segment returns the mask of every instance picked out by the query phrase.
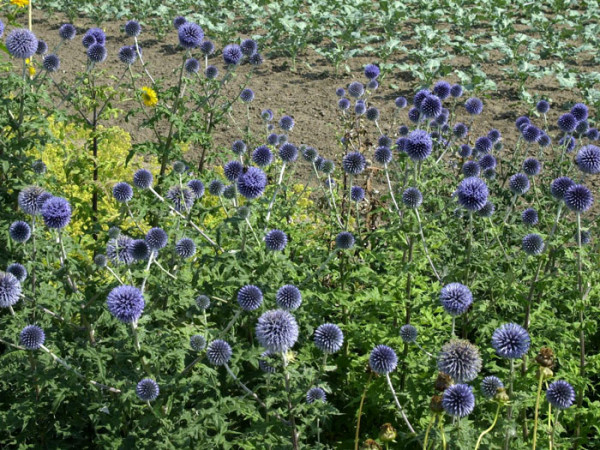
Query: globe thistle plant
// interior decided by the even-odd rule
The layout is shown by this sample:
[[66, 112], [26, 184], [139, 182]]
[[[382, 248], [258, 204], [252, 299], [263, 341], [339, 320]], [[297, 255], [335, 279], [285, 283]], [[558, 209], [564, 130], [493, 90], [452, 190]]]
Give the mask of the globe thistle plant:
[[59, 31], [59, 35], [61, 39], [66, 40], [73, 40], [76, 34], [76, 28], [71, 24], [64, 24], [60, 26]]
[[48, 228], [57, 229], [61, 229], [67, 226], [70, 222], [72, 213], [70, 204], [67, 200], [61, 197], [53, 197], [44, 202], [41, 213], [45, 223]]
[[277, 229], [273, 229], [266, 234], [264, 238], [267, 250], [274, 251], [283, 251], [287, 245], [288, 239], [287, 235], [282, 231]]
[[21, 221], [15, 221], [10, 225], [9, 230], [9, 235], [15, 242], [22, 243], [28, 241], [31, 236], [31, 228], [27, 222]]
[[582, 185], [574, 185], [568, 188], [564, 194], [564, 200], [565, 204], [570, 210], [579, 214], [588, 210], [592, 205], [594, 200], [593, 196], [591, 192], [586, 186]]
[[21, 59], [27, 59], [34, 55], [38, 47], [38, 41], [34, 33], [26, 29], [15, 29], [9, 33], [5, 41], [7, 50], [13, 57]]
[[267, 178], [263, 171], [257, 168], [251, 167], [237, 179], [237, 188], [241, 195], [248, 199], [254, 199], [260, 197], [264, 192], [267, 182]]
[[421, 192], [417, 188], [411, 187], [405, 190], [402, 195], [402, 200], [403, 204], [409, 208], [419, 208], [423, 201], [423, 197]]
[[261, 290], [257, 286], [253, 285], [245, 285], [238, 291], [237, 298], [238, 303], [243, 310], [248, 311], [252, 311], [258, 309], [261, 305], [263, 301], [263, 294]]
[[496, 351], [497, 355], [504, 358], [515, 359], [522, 357], [529, 350], [530, 342], [530, 338], [528, 332], [522, 327], [514, 323], [508, 323], [501, 326], [494, 331], [492, 338], [492, 346]]
[[475, 406], [475, 399], [471, 386], [464, 384], [455, 384], [445, 390], [442, 399], [442, 404], [446, 413], [452, 416], [459, 417], [464, 417], [472, 413]]
[[454, 339], [443, 346], [438, 356], [438, 369], [442, 372], [447, 374], [459, 383], [472, 381], [476, 378], [482, 367], [482, 362], [478, 348], [466, 340], [460, 340]]
[[110, 313], [121, 322], [128, 323], [136, 322], [144, 311], [145, 303], [142, 292], [138, 289], [132, 286], [127, 285], [123, 285], [112, 289], [107, 298], [107, 305]]
[[453, 316], [463, 315], [469, 308], [473, 301], [472, 294], [468, 287], [460, 283], [451, 283], [446, 285], [441, 289], [440, 296], [440, 302], [447, 313]]
[[484, 397], [488, 399], [495, 397], [499, 388], [503, 388], [505, 386], [502, 382], [498, 377], [494, 376], [487, 376], [482, 380], [481, 385], [481, 391]]
[[201, 335], [196, 334], [198, 335], [195, 335], [191, 336], [190, 341], [190, 346], [194, 351], [199, 352], [203, 351], [206, 347], [206, 339]]
[[193, 240], [189, 238], [183, 237], [176, 243], [175, 248], [176, 253], [182, 258], [189, 258], [195, 255], [196, 251], [196, 246]]
[[226, 365], [229, 361], [232, 355], [232, 351], [231, 346], [227, 342], [223, 340], [218, 339], [211, 342], [208, 346], [206, 350], [207, 358], [210, 364], [218, 366]]
[[408, 135], [405, 150], [409, 157], [414, 161], [424, 161], [431, 153], [433, 144], [430, 134], [423, 130], [415, 130]]
[[483, 208], [487, 201], [489, 193], [486, 183], [478, 177], [469, 177], [462, 181], [457, 189], [458, 197], [458, 201], [461, 206], [469, 211], [475, 212]]
[[569, 408], [574, 403], [575, 397], [575, 392], [572, 386], [568, 382], [561, 380], [557, 380], [550, 384], [546, 392], [546, 397], [549, 403], [554, 407], [560, 410]]
[[42, 347], [45, 341], [45, 334], [41, 327], [34, 325], [29, 325], [22, 329], [20, 334], [19, 339], [20, 344], [28, 350], [36, 350]]
[[586, 145], [580, 149], [575, 159], [576, 164], [581, 171], [586, 174], [596, 174], [600, 173], [600, 148], [594, 145]]
[[129, 202], [133, 197], [133, 189], [128, 183], [124, 182], [120, 182], [115, 184], [113, 188], [113, 196], [118, 202], [125, 203]]
[[13, 274], [0, 271], [0, 308], [10, 308], [17, 303], [20, 297], [21, 293], [21, 285], [19, 281]]
[[256, 326], [256, 335], [259, 342], [266, 350], [278, 353], [285, 352], [294, 345], [298, 338], [299, 331], [297, 323], [295, 319], [289, 312], [282, 310], [270, 310], [261, 315]]
[[302, 302], [302, 296], [300, 290], [294, 285], [289, 284], [283, 286], [277, 291], [276, 296], [276, 301], [278, 306], [282, 309], [291, 311], [299, 308]]
[[315, 344], [320, 350], [326, 354], [331, 354], [335, 353], [341, 349], [344, 339], [343, 333], [337, 325], [329, 323], [321, 325], [315, 330], [314, 339]]
[[154, 401], [158, 397], [159, 393], [159, 387], [157, 383], [153, 380], [149, 378], [145, 378], [138, 383], [136, 387], [136, 394], [140, 400], [147, 402]]
[[351, 232], [346, 231], [342, 231], [337, 235], [335, 240], [336, 244], [336, 248], [343, 250], [347, 250], [352, 248], [355, 243], [355, 239]]
[[186, 49], [192, 49], [200, 46], [202, 42], [204, 37], [204, 33], [202, 28], [198, 25], [194, 23], [186, 21], [178, 27], [178, 34], [179, 42], [180, 46]]
[[22, 264], [18, 263], [11, 263], [7, 268], [6, 272], [12, 274], [21, 284], [26, 279], [28, 274], [26, 269]]

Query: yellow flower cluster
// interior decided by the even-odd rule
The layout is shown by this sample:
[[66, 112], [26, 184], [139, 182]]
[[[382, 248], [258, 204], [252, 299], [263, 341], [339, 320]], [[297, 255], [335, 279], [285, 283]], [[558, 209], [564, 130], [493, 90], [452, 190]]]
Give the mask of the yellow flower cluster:
[[154, 107], [158, 102], [158, 97], [156, 93], [152, 88], [145, 86], [141, 88], [142, 92], [141, 97], [143, 102], [145, 106], [152, 107]]
[[18, 7], [24, 8], [25, 7], [29, 5], [29, 0], [10, 0], [10, 3]]

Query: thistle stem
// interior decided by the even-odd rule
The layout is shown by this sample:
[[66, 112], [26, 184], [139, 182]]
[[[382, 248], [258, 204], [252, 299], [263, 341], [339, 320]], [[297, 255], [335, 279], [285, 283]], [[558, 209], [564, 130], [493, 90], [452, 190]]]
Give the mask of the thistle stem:
[[288, 369], [287, 371], [288, 361], [285, 352], [281, 352], [282, 357], [283, 361], [283, 369], [285, 381], [285, 387], [287, 394], [287, 399], [289, 415], [289, 422], [292, 428], [291, 432], [292, 434], [292, 445], [294, 450], [299, 450], [298, 433], [296, 427], [295, 421], [295, 417], [293, 413], [293, 408], [291, 400], [291, 396], [290, 379]]
[[389, 376], [389, 373], [385, 373], [388, 386], [389, 387], [393, 397], [396, 405], [398, 408], [404, 421], [408, 427], [411, 432], [411, 433], [416, 434], [416, 433], [408, 419], [398, 399], [395, 391], [391, 382], [391, 380]]
[[355, 435], [355, 445], [353, 449], [358, 450], [359, 446], [360, 428], [361, 417], [364, 404], [369, 385], [373, 375], [373, 372], [371, 372], [367, 381], [364, 388], [359, 407], [357, 418], [357, 423]]
[[508, 209], [505, 217], [503, 221], [503, 225], [507, 225], [506, 224], [514, 206], [516, 202], [517, 196], [517, 194], [514, 194], [511, 200], [511, 202]]
[[286, 166], [286, 163], [284, 162], [281, 168], [276, 188], [274, 192], [268, 207], [267, 214], [265, 220], [265, 231], [267, 230], [267, 226], [269, 221], [276, 197], [281, 187], [281, 185]]
[[431, 259], [427, 246], [425, 236], [423, 230], [422, 222], [417, 208], [414, 208], [415, 214], [416, 215], [419, 227], [419, 230], [423, 246], [426, 258], [428, 261], [432, 269], [435, 276], [440, 283], [442, 280], [436, 269], [434, 264]]
[[[512, 419], [512, 406], [509, 404], [507, 411], [507, 415], [506, 426], [507, 427], [505, 437], [504, 450], [509, 450], [510, 446], [510, 430]], [[513, 394], [514, 372], [514, 359], [510, 357], [509, 362], [510, 360], [509, 391], [509, 397], [512, 401]]]
[[[492, 423], [490, 427], [482, 432], [479, 437], [476, 444], [475, 449], [476, 450], [478, 450], [481, 444], [482, 440], [484, 436], [485, 435], [492, 431], [496, 424], [498, 419], [500, 410], [502, 405], [499, 401], [498, 404], [494, 418]], [[534, 447], [535, 449], [535, 445], [534, 443]]]
[[424, 439], [423, 450], [427, 450], [427, 447], [429, 435], [431, 429], [436, 419], [436, 415], [434, 414], [433, 414], [426, 430], [425, 436]]
[[543, 382], [544, 378], [542, 370], [539, 370], [539, 379], [537, 392], [536, 396], [536, 400], [534, 418], [534, 424], [533, 437], [532, 450], [536, 450], [537, 434], [538, 425], [539, 411], [540, 401]]
[[447, 450], [447, 446], [445, 434], [443, 423], [443, 416], [440, 415], [439, 418], [438, 423], [442, 441], [442, 446], [443, 450]]
[[400, 209], [395, 198], [389, 175], [387, 164], [384, 165], [384, 170], [388, 187], [391, 197], [392, 200], [396, 210], [399, 214], [400, 210]]

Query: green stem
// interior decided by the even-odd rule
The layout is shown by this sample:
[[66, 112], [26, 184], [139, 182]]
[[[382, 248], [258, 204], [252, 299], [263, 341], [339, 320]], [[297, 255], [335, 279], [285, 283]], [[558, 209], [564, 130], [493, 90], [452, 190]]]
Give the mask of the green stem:
[[443, 450], [447, 450], [447, 446], [445, 434], [443, 423], [443, 416], [440, 415], [438, 422], [440, 432], [442, 441], [442, 446]]
[[[506, 430], [504, 448], [504, 450], [509, 450], [510, 446], [509, 447], [511, 436], [510, 436], [512, 417], [512, 412], [513, 414], [512, 406], [509, 404], [507, 411]], [[510, 363], [509, 390], [509, 400], [510, 398], [512, 401], [513, 395], [514, 371], [514, 358], [509, 358]]]
[[364, 403], [370, 382], [374, 373], [370, 371], [370, 374], [366, 384], [365, 385], [359, 406], [355, 436], [355, 444], [354, 449], [357, 450], [359, 449], [360, 425], [361, 419]]
[[436, 417], [436, 415], [435, 414], [431, 416], [431, 419], [426, 430], [425, 436], [424, 439], [423, 450], [427, 450], [427, 447], [429, 435], [431, 429], [435, 421]]
[[282, 352], [284, 378], [285, 380], [285, 387], [287, 394], [287, 403], [289, 415], [289, 422], [291, 425], [292, 440], [292, 444], [293, 450], [299, 450], [298, 433], [296, 427], [295, 421], [295, 417], [293, 413], [293, 408], [291, 400], [291, 394], [290, 379], [288, 369], [287, 371], [288, 361], [285, 352]]
[[534, 416], [534, 424], [533, 437], [532, 450], [536, 450], [537, 435], [538, 423], [539, 413], [539, 409], [541, 394], [544, 377], [542, 369], [539, 372], [539, 379], [537, 392], [536, 396], [536, 400]]
[[408, 419], [397, 397], [397, 396], [390, 379], [389, 373], [385, 373], [388, 386], [391, 392], [394, 399], [395, 403], [399, 410], [404, 421], [411, 432], [411, 433], [416, 434], [415, 430], [414, 429]]
[[496, 424], [498, 419], [500, 410], [502, 405], [499, 401], [498, 404], [494, 418], [492, 423], [490, 427], [481, 433], [477, 441], [475, 448], [475, 450], [478, 450], [481, 444], [482, 440], [484, 436], [485, 435], [492, 431]]
[[415, 213], [418, 222], [420, 235], [421, 237], [425, 255], [432, 269], [435, 276], [440, 283], [442, 280], [436, 269], [434, 264], [431, 259], [427, 246], [425, 236], [423, 230], [422, 222], [417, 208], [414, 208]]

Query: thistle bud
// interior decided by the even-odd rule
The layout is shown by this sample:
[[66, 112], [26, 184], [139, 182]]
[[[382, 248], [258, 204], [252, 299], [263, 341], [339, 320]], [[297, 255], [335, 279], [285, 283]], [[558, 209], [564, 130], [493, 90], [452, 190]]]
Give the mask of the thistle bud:
[[376, 441], [371, 439], [367, 439], [363, 444], [361, 448], [367, 450], [381, 450], [382, 448]]
[[507, 393], [505, 388], [498, 388], [495, 396], [495, 400], [501, 403], [508, 403], [510, 399]]
[[542, 347], [539, 352], [535, 359], [538, 364], [543, 367], [550, 368], [554, 367], [554, 354], [551, 348], [547, 347]]
[[435, 413], [441, 413], [445, 410], [444, 409], [442, 405], [442, 396], [437, 395], [433, 395], [431, 399], [430, 404], [430, 410]]
[[542, 377], [542, 379], [548, 379], [552, 377], [553, 375], [553, 371], [548, 367], [540, 367], [538, 372], [540, 377]]
[[379, 437], [382, 442], [389, 442], [394, 441], [397, 435], [397, 433], [394, 427], [389, 423], [386, 423], [381, 426], [380, 430]]
[[449, 375], [439, 371], [437, 379], [435, 380], [434, 385], [435, 389], [442, 392], [446, 390], [452, 383], [452, 379]]

